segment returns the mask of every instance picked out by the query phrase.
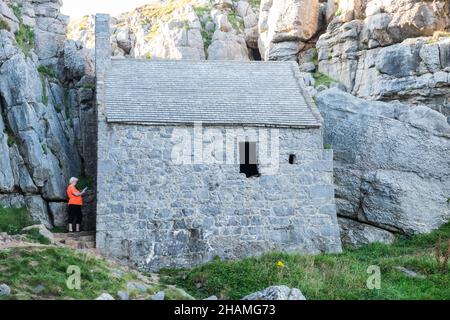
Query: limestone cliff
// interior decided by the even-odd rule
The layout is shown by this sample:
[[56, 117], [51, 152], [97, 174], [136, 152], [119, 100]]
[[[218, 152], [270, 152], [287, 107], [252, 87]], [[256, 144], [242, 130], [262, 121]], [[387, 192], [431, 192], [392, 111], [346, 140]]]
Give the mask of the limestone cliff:
[[7, 0], [0, 2], [0, 102], [1, 106], [0, 131], [0, 204], [12, 206], [26, 206], [35, 218], [39, 220], [47, 226], [62, 225], [65, 212], [64, 203], [66, 201], [65, 188], [71, 175], [86, 175], [84, 163], [86, 152], [84, 136], [88, 131], [81, 123], [86, 124], [81, 115], [80, 109], [92, 108], [93, 86], [93, 74], [74, 43], [66, 41], [66, 32], [68, 17], [61, 15], [59, 10], [62, 3], [58, 0]]

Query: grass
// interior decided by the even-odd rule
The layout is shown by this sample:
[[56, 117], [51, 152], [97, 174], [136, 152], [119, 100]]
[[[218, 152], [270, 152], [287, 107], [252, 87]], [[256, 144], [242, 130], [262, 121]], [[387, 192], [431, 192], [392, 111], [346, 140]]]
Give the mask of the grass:
[[[207, 264], [189, 270], [181, 269], [166, 269], [161, 271], [163, 283], [174, 284], [185, 289], [196, 298], [204, 298], [213, 295], [224, 298], [239, 299], [250, 293], [261, 290], [272, 285], [284, 285], [299, 288], [308, 299], [450, 299], [450, 271], [448, 265], [442, 271], [434, 255], [439, 237], [446, 239], [450, 238], [450, 222], [431, 234], [398, 239], [393, 245], [373, 244], [357, 249], [347, 249], [341, 254], [324, 254], [309, 256], [297, 254], [271, 253], [258, 257], [232, 261], [224, 261], [217, 259]], [[370, 265], [379, 266], [381, 271], [381, 289], [369, 290], [366, 285], [369, 275], [367, 271]], [[397, 269], [398, 265], [422, 274], [425, 278], [412, 278]], [[276, 266], [279, 261], [283, 262], [283, 267]], [[444, 251], [447, 241], [443, 241]], [[201, 284], [200, 290], [195, 286]]]
[[315, 48], [313, 48], [313, 53], [310, 59], [310, 62], [314, 63], [314, 65], [318, 66], [318, 50]]
[[30, 53], [30, 51], [34, 48], [34, 44], [35, 38], [34, 32], [31, 27], [21, 24], [20, 25], [19, 29], [15, 34], [16, 42], [23, 52], [26, 57], [28, 57]]
[[0, 30], [4, 30], [11, 31], [9, 24], [2, 18], [0, 18]]
[[56, 74], [54, 70], [50, 67], [44, 65], [40, 65], [38, 68], [38, 72], [43, 76], [50, 78], [56, 78]]
[[11, 147], [16, 144], [16, 141], [14, 137], [10, 135], [8, 135], [7, 139], [7, 143], [8, 147]]
[[34, 242], [47, 245], [51, 244], [51, 242], [50, 240], [39, 233], [39, 230], [35, 229], [31, 229], [26, 232], [26, 239], [30, 242]]
[[49, 98], [47, 94], [47, 88], [46, 79], [45, 77], [41, 77], [42, 89], [42, 103], [46, 106], [48, 106]]
[[34, 224], [34, 222], [31, 218], [26, 209], [22, 208], [4, 208], [0, 206], [0, 232], [5, 232], [9, 234], [19, 234], [23, 228], [27, 227]]
[[313, 76], [315, 80], [315, 86], [316, 88], [322, 85], [328, 86], [336, 82], [335, 80], [324, 74], [319, 72], [317, 72], [313, 74]]
[[[12, 299], [94, 299], [102, 293], [107, 292], [113, 295], [119, 290], [123, 290], [126, 286], [126, 282], [136, 278], [135, 273], [124, 273], [121, 277], [117, 277], [112, 273], [110, 263], [105, 260], [96, 258], [65, 248], [49, 247], [45, 248], [16, 248], [0, 251], [0, 283], [5, 283], [12, 288]], [[68, 288], [67, 282], [72, 273], [68, 272], [70, 266], [79, 267], [81, 279], [81, 286], [80, 290]], [[33, 289], [40, 284], [45, 289], [37, 294]]]
[[257, 8], [259, 9], [261, 4], [261, 0], [248, 0], [248, 2], [253, 8]]
[[13, 4], [9, 6], [12, 10], [17, 19], [21, 22], [23, 21], [22, 16], [22, 9], [21, 5], [15, 4]]
[[82, 85], [82, 88], [87, 89], [95, 90], [96, 87], [95, 84], [91, 83], [86, 83]]

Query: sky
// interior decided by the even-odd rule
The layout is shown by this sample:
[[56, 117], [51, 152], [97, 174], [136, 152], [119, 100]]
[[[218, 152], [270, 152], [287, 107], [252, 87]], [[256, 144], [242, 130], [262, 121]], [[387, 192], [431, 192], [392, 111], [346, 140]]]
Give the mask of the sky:
[[81, 18], [83, 16], [88, 14], [103, 13], [108, 13], [113, 16], [117, 16], [121, 13], [129, 11], [137, 7], [154, 2], [158, 2], [158, 0], [63, 0], [63, 6], [61, 10], [64, 14], [69, 16], [73, 19]]

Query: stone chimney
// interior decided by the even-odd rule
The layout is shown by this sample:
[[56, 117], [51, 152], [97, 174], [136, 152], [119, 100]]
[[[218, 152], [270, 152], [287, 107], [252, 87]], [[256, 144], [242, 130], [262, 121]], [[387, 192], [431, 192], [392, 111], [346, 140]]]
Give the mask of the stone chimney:
[[97, 79], [102, 79], [105, 71], [110, 65], [111, 59], [110, 29], [110, 16], [107, 14], [96, 14], [95, 25], [95, 55], [96, 71], [96, 75]]

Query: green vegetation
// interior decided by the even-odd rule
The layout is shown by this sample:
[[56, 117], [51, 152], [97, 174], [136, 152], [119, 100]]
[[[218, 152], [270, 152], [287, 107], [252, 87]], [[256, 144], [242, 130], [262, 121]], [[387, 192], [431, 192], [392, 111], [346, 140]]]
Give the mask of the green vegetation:
[[158, 35], [159, 27], [160, 27], [158, 23], [154, 23], [156, 24], [153, 24], [149, 32], [145, 37], [145, 40], [149, 42], [150, 42]]
[[151, 60], [152, 59], [152, 55], [149, 51], [148, 53], [146, 53], [145, 57], [147, 60]]
[[205, 14], [209, 14], [209, 13], [211, 10], [211, 6], [204, 5], [206, 6], [195, 6], [194, 8], [195, 14], [196, 12], [197, 17], [201, 19]]
[[2, 18], [0, 18], [0, 30], [4, 30], [11, 31], [9, 24]]
[[92, 177], [88, 176], [80, 176], [77, 184], [77, 188], [80, 190], [84, 189], [85, 187], [90, 188], [92, 188], [94, 182]]
[[[279, 253], [270, 253], [259, 257], [233, 261], [224, 261], [217, 259], [207, 264], [189, 270], [181, 269], [167, 269], [161, 271], [163, 282], [173, 284], [187, 289], [194, 297], [203, 298], [213, 295], [224, 298], [239, 299], [246, 295], [273, 285], [284, 285], [299, 288], [308, 299], [450, 299], [450, 269], [447, 262], [445, 267], [441, 267], [442, 261], [438, 264], [436, 255], [439, 239], [450, 239], [450, 222], [429, 235], [420, 235], [409, 238], [401, 237], [393, 245], [377, 244], [367, 245], [358, 249], [347, 249], [341, 254], [322, 254], [313, 256]], [[379, 266], [381, 273], [381, 288], [370, 290], [366, 285], [369, 275], [367, 271], [371, 265]], [[403, 267], [419, 273], [425, 277], [412, 278], [401, 271], [397, 267]], [[441, 252], [449, 252], [447, 241], [442, 241]], [[201, 288], [196, 287], [200, 282]]]
[[50, 67], [44, 65], [40, 65], [38, 68], [38, 71], [42, 76], [50, 78], [56, 78], [56, 72]]
[[42, 151], [44, 155], [47, 155], [49, 150], [48, 149], [47, 145], [45, 144], [41, 144]]
[[10, 148], [17, 143], [16, 142], [16, 141], [14, 137], [10, 135], [8, 135], [7, 140], [7, 144], [9, 148], [10, 146]]
[[332, 145], [330, 144], [325, 144], [324, 147], [324, 149], [328, 150], [332, 149]]
[[49, 230], [49, 231], [53, 233], [64, 233], [66, 232], [66, 228], [64, 227], [54, 227]]
[[206, 30], [206, 25], [208, 22], [212, 22], [212, 18], [209, 16], [207, 20], [201, 18], [206, 15], [210, 13], [211, 9], [212, 9], [211, 6], [196, 6], [195, 5], [194, 10], [201, 23], [201, 33], [203, 40], [205, 52], [205, 54], [207, 54], [207, 50], [210, 45], [211, 45], [212, 41], [213, 34], [213, 30]]
[[175, 287], [170, 285], [166, 286], [161, 284], [156, 284], [148, 288], [148, 293], [151, 295], [161, 291], [164, 291], [166, 300], [192, 300], [192, 297], [186, 294]]
[[[134, 280], [137, 276], [133, 273], [124, 273], [119, 277], [115, 276], [111, 270], [111, 266], [109, 262], [86, 254], [82, 254], [70, 249], [53, 247], [35, 248], [14, 248], [0, 251], [0, 283], [5, 283], [12, 288], [13, 299], [94, 299], [104, 292], [114, 293], [125, 288], [127, 281]], [[79, 268], [81, 277], [80, 289], [69, 289], [67, 283], [69, 276], [73, 274], [68, 270], [71, 265]], [[43, 287], [42, 291], [37, 294], [35, 288], [39, 286]]]
[[0, 206], [0, 232], [5, 232], [9, 234], [18, 234], [22, 229], [26, 227], [35, 224], [26, 210], [22, 208], [4, 208]]
[[59, 105], [55, 105], [55, 110], [57, 113], [61, 113], [62, 112], [62, 108], [61, 105], [57, 104]]
[[207, 50], [211, 44], [212, 43], [212, 39], [213, 33], [205, 30], [202, 30], [201, 33], [203, 39], [204, 45], [205, 50]]
[[228, 19], [231, 24], [235, 30], [242, 31], [244, 30], [244, 26], [242, 18], [238, 17], [236, 13], [231, 13], [228, 15]]
[[337, 82], [325, 74], [318, 72], [317, 72], [313, 74], [313, 76], [315, 80], [315, 86], [316, 88], [321, 85], [329, 86], [331, 84]]
[[45, 77], [41, 77], [42, 89], [42, 103], [46, 106], [48, 106], [49, 98], [47, 94], [47, 86], [46, 79]]
[[248, 3], [254, 8], [260, 8], [261, 2], [261, 0], [248, 0]]
[[313, 54], [310, 59], [310, 62], [314, 63], [314, 65], [318, 66], [318, 52], [317, 48], [313, 48], [312, 51], [313, 49]]
[[15, 4], [11, 4], [10, 7], [12, 10], [17, 19], [22, 23], [23, 19], [22, 18], [22, 9], [21, 5]]
[[47, 245], [51, 244], [51, 241], [47, 238], [40, 234], [39, 230], [34, 228], [32, 229], [27, 231], [26, 233], [26, 237], [27, 241], [32, 242], [34, 242], [42, 244]]
[[82, 85], [82, 88], [87, 89], [95, 90], [96, 88], [95, 84], [90, 83], [86, 83]]
[[173, 11], [186, 5], [190, 4], [191, 0], [170, 0], [162, 4], [153, 4], [145, 6], [140, 10], [143, 16], [150, 19], [155, 18], [163, 19], [164, 20], [169, 18]]
[[335, 17], [341, 16], [343, 12], [342, 13], [342, 9], [338, 9], [335, 14]]
[[27, 57], [28, 57], [30, 52], [34, 47], [34, 43], [35, 37], [34, 32], [31, 27], [21, 24], [20, 25], [19, 29], [15, 34], [16, 42], [21, 49], [25, 55]]

